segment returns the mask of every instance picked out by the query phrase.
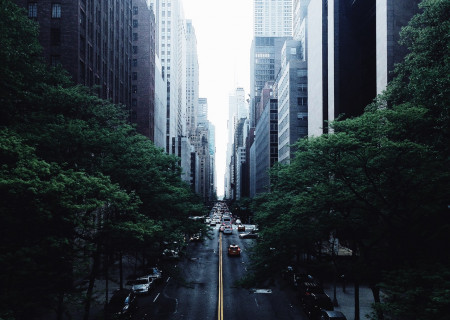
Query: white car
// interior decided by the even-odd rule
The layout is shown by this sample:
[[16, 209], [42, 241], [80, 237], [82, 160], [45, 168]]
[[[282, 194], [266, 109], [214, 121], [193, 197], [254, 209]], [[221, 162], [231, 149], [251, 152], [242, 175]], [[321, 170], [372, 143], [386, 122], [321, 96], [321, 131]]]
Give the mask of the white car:
[[150, 293], [150, 291], [153, 280], [154, 279], [149, 276], [144, 276], [146, 277], [141, 277], [137, 279], [133, 282], [132, 290], [136, 292], [136, 294], [146, 294]]
[[232, 227], [227, 225], [226, 225], [223, 231], [224, 234], [232, 234]]

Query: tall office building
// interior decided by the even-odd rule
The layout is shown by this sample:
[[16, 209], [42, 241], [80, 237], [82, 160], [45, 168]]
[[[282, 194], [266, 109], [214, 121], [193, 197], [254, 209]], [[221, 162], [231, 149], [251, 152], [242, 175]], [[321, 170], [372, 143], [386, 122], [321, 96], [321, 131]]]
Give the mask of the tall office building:
[[302, 56], [302, 44], [300, 41], [290, 40], [285, 42], [282, 52], [282, 68], [277, 81], [278, 93], [278, 161], [284, 164], [288, 164], [294, 153], [294, 149], [292, 146], [298, 139], [307, 136], [308, 132], [308, 107], [307, 84], [307, 65]]
[[235, 171], [234, 162], [234, 140], [236, 127], [240, 119], [248, 117], [248, 107], [247, 103], [245, 99], [245, 90], [241, 87], [237, 87], [229, 96], [229, 115], [227, 123], [228, 137], [226, 159], [225, 186], [225, 194], [230, 197], [231, 193], [232, 183], [234, 186], [234, 169]]
[[195, 170], [198, 172], [191, 172], [192, 180], [195, 180], [195, 183], [191, 183], [194, 189], [199, 195], [201, 195], [204, 201], [208, 201], [211, 199], [214, 188], [214, 176], [213, 172], [214, 168], [214, 158], [215, 152], [214, 141], [210, 139], [214, 139], [214, 128], [211, 123], [207, 120], [208, 110], [207, 98], [199, 98], [196, 118], [198, 119], [195, 134], [191, 135], [190, 139], [194, 150], [195, 155], [192, 154], [191, 159], [196, 162]]
[[197, 124], [197, 109], [199, 101], [199, 69], [197, 49], [197, 40], [194, 27], [191, 20], [187, 20], [186, 23], [187, 45], [186, 52], [186, 124], [188, 136], [194, 135]]
[[186, 46], [185, 42], [186, 38], [183, 39], [182, 34], [185, 30], [183, 12], [180, 0], [150, 0], [156, 19], [156, 52], [160, 58], [161, 62], [163, 75], [167, 82], [166, 139], [166, 153], [181, 155], [181, 118], [182, 112], [180, 111], [183, 97], [179, 94], [185, 91], [180, 89], [184, 73], [183, 68], [183, 56]]
[[261, 91], [267, 81], [273, 81], [280, 69], [280, 54], [284, 41], [292, 37], [293, 19], [292, 0], [254, 0], [254, 16], [253, 25], [254, 31], [253, 33], [254, 37], [251, 48], [250, 79], [250, 96], [251, 100], [250, 105], [250, 127], [256, 127], [256, 108], [259, 103]]
[[268, 96], [260, 101], [265, 103], [255, 130], [255, 138], [254, 142], [255, 148], [255, 170], [254, 175], [255, 181], [254, 192], [257, 194], [270, 191], [270, 185], [269, 170], [272, 165], [278, 161], [278, 100], [275, 96], [273, 91], [274, 89], [273, 84], [269, 84], [264, 88]]
[[292, 0], [254, 0], [254, 37], [288, 37], [292, 36]]
[[395, 40], [399, 38], [400, 28], [405, 25], [418, 10], [418, 0], [357, 0], [349, 2], [340, 0], [310, 0], [308, 8], [307, 28], [308, 48], [308, 89], [309, 103], [308, 118], [309, 124], [308, 135], [319, 135], [328, 131], [327, 122], [334, 120], [340, 115], [347, 117], [357, 116], [363, 113], [365, 106], [372, 102], [376, 95], [384, 89], [389, 79], [389, 72], [393, 70], [394, 62], [399, 62], [404, 57], [406, 50], [398, 45]]
[[131, 90], [131, 122], [137, 124], [137, 131], [142, 134], [155, 141], [155, 126], [166, 125], [164, 124], [155, 123], [155, 20], [154, 13], [144, 0], [134, 0], [132, 10], [133, 25], [132, 34], [132, 63], [131, 69], [132, 73]]
[[197, 123], [203, 123], [207, 122], [208, 112], [208, 105], [207, 98], [198, 98], [198, 100], [196, 114]]
[[58, 1], [46, 0], [36, 1], [16, 0], [17, 4], [25, 8], [29, 18], [38, 22], [40, 27], [39, 39], [43, 49], [44, 60], [50, 65], [54, 66], [60, 64], [67, 70], [75, 83], [84, 85], [89, 87], [96, 86], [98, 95], [102, 98], [131, 107], [131, 56], [132, 0], [114, 1], [85, 1], [63, 0]]
[[208, 141], [209, 143], [210, 165], [210, 169], [209, 176], [210, 174], [209, 182], [210, 180], [209, 193], [209, 201], [213, 201], [217, 195], [216, 186], [217, 186], [216, 175], [216, 167], [215, 162], [216, 156], [215, 135], [215, 126], [211, 123], [209, 123], [209, 137]]

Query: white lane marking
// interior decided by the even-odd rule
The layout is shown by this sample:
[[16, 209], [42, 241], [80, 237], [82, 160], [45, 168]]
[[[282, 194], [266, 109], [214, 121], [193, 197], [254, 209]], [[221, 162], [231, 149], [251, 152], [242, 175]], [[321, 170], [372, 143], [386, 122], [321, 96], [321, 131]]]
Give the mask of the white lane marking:
[[158, 298], [160, 294], [159, 292], [153, 301], [153, 303], [156, 302], [156, 301]]
[[170, 277], [168, 277], [166, 281], [166, 283], [168, 283], [170, 279]]
[[258, 308], [259, 306], [259, 305], [256, 298], [255, 297], [255, 302], [257, 306]]

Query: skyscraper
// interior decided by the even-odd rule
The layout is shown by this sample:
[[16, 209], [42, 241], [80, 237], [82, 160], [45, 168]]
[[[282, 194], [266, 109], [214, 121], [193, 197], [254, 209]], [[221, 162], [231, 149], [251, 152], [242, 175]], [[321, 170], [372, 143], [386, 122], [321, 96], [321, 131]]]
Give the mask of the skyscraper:
[[394, 62], [399, 62], [404, 57], [406, 49], [401, 47], [395, 40], [399, 38], [400, 28], [405, 25], [418, 10], [418, 0], [356, 0], [349, 2], [338, 0], [310, 0], [308, 8], [307, 28], [308, 48], [308, 95], [309, 99], [308, 120], [308, 135], [318, 135], [327, 132], [327, 122], [332, 121], [339, 116], [351, 117], [358, 116], [364, 112], [364, 108], [386, 87], [389, 79], [389, 72], [393, 70]]
[[183, 69], [184, 60], [183, 55], [186, 45], [181, 33], [185, 30], [183, 12], [180, 0], [150, 0], [156, 19], [156, 42], [156, 51], [161, 61], [162, 67], [162, 71], [167, 83], [166, 145], [166, 152], [178, 155], [181, 153], [181, 141], [180, 134], [182, 130], [180, 117], [182, 113], [180, 110], [183, 98], [182, 95], [186, 88], [181, 89], [181, 81], [185, 72]]
[[285, 40], [291, 39], [293, 27], [292, 20], [293, 13], [292, 6], [292, 0], [254, 0], [254, 38], [252, 42], [251, 52], [250, 77], [250, 95], [251, 99], [250, 108], [250, 127], [256, 127], [256, 111], [255, 109], [259, 102], [261, 90], [267, 81], [273, 81], [280, 69], [280, 52]]
[[133, 20], [132, 39], [132, 54], [131, 109], [131, 121], [137, 124], [137, 131], [142, 134], [155, 141], [155, 126], [161, 126], [166, 124], [155, 123], [155, 22], [155, 18], [153, 12], [148, 6], [145, 0], [133, 0], [132, 16]]
[[254, 0], [254, 37], [288, 37], [292, 36], [292, 0]]
[[197, 40], [194, 27], [191, 20], [187, 20], [186, 23], [187, 45], [186, 56], [186, 125], [189, 137], [196, 132], [195, 131], [197, 124], [197, 111], [199, 100], [199, 69], [197, 49]]

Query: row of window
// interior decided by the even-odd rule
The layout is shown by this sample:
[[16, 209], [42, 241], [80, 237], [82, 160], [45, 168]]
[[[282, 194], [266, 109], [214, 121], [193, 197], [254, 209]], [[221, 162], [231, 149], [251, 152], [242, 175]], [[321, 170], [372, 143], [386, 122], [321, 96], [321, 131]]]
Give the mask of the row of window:
[[[28, 3], [28, 17], [31, 18], [37, 18], [38, 16], [38, 7], [37, 2], [32, 2]], [[61, 4], [59, 3], [52, 3], [51, 18], [55, 18], [56, 19], [61, 18]]]

